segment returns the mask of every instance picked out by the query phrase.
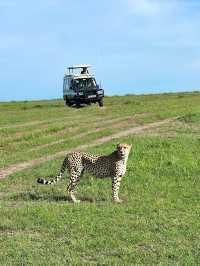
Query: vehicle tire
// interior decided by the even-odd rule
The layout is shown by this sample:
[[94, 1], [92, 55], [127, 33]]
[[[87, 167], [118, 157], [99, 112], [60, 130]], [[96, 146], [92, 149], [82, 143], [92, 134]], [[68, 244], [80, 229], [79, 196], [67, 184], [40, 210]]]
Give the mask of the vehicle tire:
[[75, 105], [78, 109], [80, 107], [80, 103], [81, 102], [77, 101], [76, 100]]
[[67, 106], [72, 106], [72, 103], [67, 99], [66, 98], [66, 102], [65, 102]]
[[100, 107], [103, 107], [103, 99], [102, 97], [99, 101], [98, 99], [98, 103]]

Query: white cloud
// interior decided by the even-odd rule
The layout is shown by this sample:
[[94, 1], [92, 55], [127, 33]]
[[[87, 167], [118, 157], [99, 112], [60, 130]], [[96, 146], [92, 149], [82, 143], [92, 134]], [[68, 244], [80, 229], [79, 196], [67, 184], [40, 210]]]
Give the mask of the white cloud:
[[162, 0], [126, 0], [128, 1], [128, 5], [132, 13], [141, 16], [150, 17], [164, 15], [173, 12], [177, 7], [177, 1], [175, 0], [168, 0], [170, 1]]
[[144, 44], [145, 42], [158, 47], [158, 48], [181, 49], [196, 49], [200, 47], [199, 27], [200, 27], [199, 17], [200, 11], [200, 2], [184, 0], [183, 1], [173, 0], [127, 0], [123, 2], [126, 7], [127, 23], [128, 27], [130, 24], [130, 31], [138, 42], [140, 41]]
[[157, 13], [160, 12], [160, 5], [154, 1], [146, 0], [129, 0], [128, 3], [130, 7], [132, 12], [141, 15], [152, 15]]

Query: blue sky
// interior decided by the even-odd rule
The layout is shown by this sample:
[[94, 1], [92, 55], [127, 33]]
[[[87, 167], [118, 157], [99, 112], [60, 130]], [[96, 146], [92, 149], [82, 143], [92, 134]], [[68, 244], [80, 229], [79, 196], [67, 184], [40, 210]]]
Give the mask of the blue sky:
[[62, 81], [65, 68], [73, 64], [88, 63], [92, 65], [98, 81], [101, 81], [107, 95], [121, 95], [131, 93], [151, 93], [177, 91], [199, 90], [200, 86], [200, 0], [103, 0], [99, 1], [89, 0], [41, 0], [30, 1], [20, 0], [0, 0], [0, 101], [17, 100], [62, 98]]

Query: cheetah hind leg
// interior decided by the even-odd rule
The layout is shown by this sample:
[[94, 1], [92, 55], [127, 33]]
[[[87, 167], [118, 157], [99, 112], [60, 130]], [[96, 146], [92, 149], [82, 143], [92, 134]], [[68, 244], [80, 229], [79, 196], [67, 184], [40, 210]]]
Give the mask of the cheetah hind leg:
[[74, 193], [75, 191], [75, 189], [80, 179], [81, 174], [80, 174], [76, 172], [77, 173], [71, 173], [70, 180], [70, 182], [67, 188], [67, 190], [69, 193], [70, 197], [72, 201], [72, 202], [77, 203], [81, 202], [79, 201], [81, 200], [77, 200]]
[[73, 192], [70, 192], [70, 197], [73, 203], [80, 203], [80, 200], [76, 199], [76, 198]]

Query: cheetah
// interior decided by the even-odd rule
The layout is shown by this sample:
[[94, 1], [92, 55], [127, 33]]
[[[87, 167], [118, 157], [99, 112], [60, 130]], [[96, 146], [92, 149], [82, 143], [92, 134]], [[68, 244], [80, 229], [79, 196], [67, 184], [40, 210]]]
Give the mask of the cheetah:
[[132, 145], [124, 144], [118, 144], [115, 151], [108, 155], [101, 155], [103, 156], [94, 155], [83, 152], [73, 152], [68, 154], [64, 160], [60, 171], [58, 175], [51, 180], [46, 180], [43, 178], [38, 178], [37, 182], [41, 184], [52, 184], [57, 182], [63, 175], [67, 167], [70, 174], [70, 179], [69, 183], [67, 187], [67, 192], [68, 190], [71, 200], [75, 203], [80, 202], [80, 200], [77, 200], [74, 194], [77, 185], [84, 172], [88, 172], [97, 177], [98, 178], [110, 177], [112, 181], [112, 195], [113, 201], [118, 203], [123, 202], [119, 198], [118, 194], [121, 180], [124, 175], [125, 175], [127, 162], [128, 158]]

